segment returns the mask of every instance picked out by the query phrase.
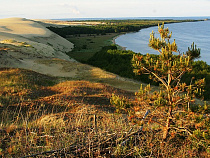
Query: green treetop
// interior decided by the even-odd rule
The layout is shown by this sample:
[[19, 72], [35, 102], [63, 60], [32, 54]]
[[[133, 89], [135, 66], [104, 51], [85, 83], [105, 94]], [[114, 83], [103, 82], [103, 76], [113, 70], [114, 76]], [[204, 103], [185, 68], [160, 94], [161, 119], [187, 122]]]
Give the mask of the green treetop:
[[155, 81], [161, 83], [161, 89], [159, 92], [155, 92], [155, 94], [145, 93], [148, 89], [146, 87], [144, 91], [142, 87], [137, 94], [141, 100], [150, 98], [150, 104], [161, 107], [162, 106], [166, 107], [165, 114], [165, 124], [163, 128], [163, 139], [166, 139], [171, 122], [173, 119], [174, 110], [179, 106], [183, 106], [184, 107], [188, 106], [189, 110], [189, 103], [192, 102], [196, 94], [202, 95], [203, 91], [202, 89], [204, 83], [204, 79], [199, 81], [193, 82], [189, 85], [185, 83], [181, 83], [181, 79], [184, 74], [192, 70], [192, 56], [192, 52], [200, 52], [200, 50], [193, 46], [189, 49], [187, 53], [178, 54], [177, 47], [175, 40], [171, 43], [170, 41], [172, 34], [168, 28], [164, 28], [164, 22], [161, 27], [158, 24], [158, 31], [161, 37], [156, 39], [154, 31], [150, 34], [149, 45], [152, 49], [159, 51], [159, 56], [156, 58], [151, 58], [149, 54], [143, 56], [138, 54], [134, 54], [132, 61], [133, 69], [134, 67], [134, 72], [138, 75], [145, 74], [149, 74], [149, 77]]

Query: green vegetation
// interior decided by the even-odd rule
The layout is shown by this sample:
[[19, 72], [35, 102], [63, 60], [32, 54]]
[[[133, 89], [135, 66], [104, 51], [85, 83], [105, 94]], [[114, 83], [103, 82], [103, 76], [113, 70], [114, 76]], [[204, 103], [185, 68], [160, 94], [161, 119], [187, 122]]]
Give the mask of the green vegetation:
[[77, 60], [83, 62], [85, 62], [90, 58], [97, 52], [99, 52], [102, 48], [102, 47], [111, 45], [112, 44], [112, 40], [116, 35], [117, 37], [118, 33], [110, 33], [105, 35], [87, 34], [83, 34], [76, 36], [68, 36], [67, 39], [68, 40], [73, 43], [74, 43], [74, 47], [73, 51], [69, 52], [68, 55]]
[[[108, 33], [105, 35], [88, 34], [86, 31], [86, 34], [75, 34], [70, 36], [66, 35], [68, 40], [75, 44], [75, 47], [73, 51], [68, 53], [68, 55], [77, 60], [81, 62], [90, 64], [91, 65], [96, 66], [124, 77], [131, 78], [142, 81], [146, 83], [150, 83], [154, 85], [159, 85], [152, 80], [148, 79], [148, 75], [137, 76], [133, 73], [132, 68], [130, 62], [133, 56], [134, 52], [130, 51], [116, 50], [116, 46], [109, 46], [112, 42], [113, 37], [117, 36], [119, 34], [117, 33], [112, 34]], [[200, 61], [196, 61], [191, 65], [193, 66], [192, 71], [183, 75], [185, 76], [181, 79], [188, 84], [189, 84], [193, 75], [197, 79], [205, 78], [206, 82], [204, 96], [205, 100], [210, 100], [210, 91], [207, 90], [210, 88], [210, 66], [205, 63], [206, 62]], [[141, 28], [157, 25], [161, 21], [153, 20], [113, 20], [109, 21], [100, 21], [106, 23], [108, 29], [110, 26], [127, 25], [141, 26]], [[177, 22], [185, 22], [183, 21], [172, 21], [168, 20], [168, 21], [164, 23]], [[83, 33], [85, 33], [85, 29], [88, 26], [77, 26], [84, 29]], [[193, 52], [199, 58], [200, 52]], [[57, 28], [56, 33], [63, 30], [61, 28]], [[100, 26], [91, 26], [91, 28], [100, 28]], [[149, 55], [153, 58], [157, 58], [157, 55]], [[193, 50], [193, 44], [189, 50]], [[78, 28], [75, 26], [71, 26], [75, 29]], [[70, 31], [72, 29], [67, 28], [65, 29]], [[104, 27], [105, 30], [105, 26]]]
[[[97, 21], [100, 22], [104, 23], [99, 25], [83, 26], [69, 26], [60, 28], [56, 27], [49, 27], [47, 28], [59, 35], [67, 39], [75, 45], [75, 46], [74, 50], [68, 53], [69, 56], [81, 62], [85, 62], [103, 47], [105, 46], [109, 46], [112, 42], [111, 42], [113, 38], [114, 37], [123, 33], [127, 32], [131, 32], [138, 31], [143, 28], [147, 28], [152, 26], [156, 26], [158, 23], [162, 23], [164, 21], [162, 20], [112, 20], [106, 21], [101, 20]], [[195, 20], [164, 20], [165, 23], [173, 23], [191, 21], [197, 21]]]
[[[200, 52], [194, 47], [185, 54], [174, 55], [173, 52], [177, 52], [177, 46], [174, 40], [171, 44], [170, 40], [172, 33], [169, 34], [169, 28], [164, 28], [164, 24], [158, 27], [158, 31], [160, 35], [160, 38], [156, 38], [154, 32], [151, 33], [149, 42], [149, 46], [160, 53], [157, 58], [153, 58], [148, 54], [145, 56], [138, 54], [133, 55], [132, 63], [135, 74], [140, 75], [145, 73], [149, 74], [149, 77], [155, 81], [160, 83], [160, 90], [157, 90], [152, 93], [150, 84], [145, 87], [141, 86], [139, 92], [136, 92], [137, 101], [139, 105], [132, 104], [123, 97], [122, 99], [117, 96], [113, 95], [111, 100], [111, 104], [115, 105], [117, 112], [127, 114], [134, 123], [143, 126], [145, 123], [145, 116], [150, 117], [149, 124], [150, 128], [161, 130], [161, 139], [165, 146], [170, 145], [174, 147], [175, 143], [180, 145], [184, 142], [188, 142], [191, 146], [188, 150], [195, 150], [199, 153], [203, 152], [206, 155], [187, 155], [191, 157], [208, 157], [210, 154], [210, 120], [209, 118], [210, 106], [205, 103], [201, 106], [195, 104], [195, 97], [201, 97], [203, 94], [204, 83], [205, 79], [201, 79], [196, 81], [192, 77], [190, 84], [183, 83], [181, 80], [184, 74], [192, 70], [192, 60], [194, 56], [194, 52]], [[142, 105], [144, 104], [148, 110], [142, 120], [139, 115], [142, 111]], [[179, 152], [173, 156], [178, 157]], [[170, 153], [167, 157], [172, 157]], [[186, 157], [185, 153], [182, 157]], [[150, 110], [153, 113], [149, 114]]]
[[184, 82], [188, 84], [190, 83], [192, 78], [194, 78], [194, 80], [196, 80], [200, 79], [205, 78], [204, 96], [204, 100], [210, 100], [210, 90], [209, 92], [210, 86], [210, 64], [209, 66], [206, 62], [202, 61], [194, 61], [192, 64], [192, 71], [188, 73], [183, 76], [182, 82]]
[[[22, 157], [26, 156], [35, 157], [114, 157], [144, 157], [148, 156], [159, 157], [209, 157], [209, 134], [203, 131], [204, 128], [209, 127], [209, 105], [201, 106], [191, 106], [192, 113], [185, 113], [185, 111], [181, 111], [174, 116], [181, 121], [178, 123], [192, 128], [187, 133], [185, 129], [179, 132], [174, 132], [175, 127], [170, 129], [167, 141], [162, 141], [161, 111], [164, 111], [164, 107], [158, 108], [153, 112], [151, 106], [147, 104], [147, 101], [141, 101], [131, 93], [107, 86], [102, 84], [83, 81], [70, 81], [39, 74], [31, 71], [19, 69], [0, 69], [0, 79], [1, 83], [0, 96], [0, 117], [0, 155], [3, 157]], [[150, 112], [145, 119], [142, 119], [149, 108]], [[5, 103], [5, 96], [8, 100]]]
[[133, 70], [131, 63], [131, 59], [133, 58], [134, 52], [127, 50], [129, 51], [123, 50], [117, 50], [117, 46], [113, 45], [111, 46], [103, 47], [100, 51], [95, 54], [85, 63], [87, 63], [94, 66], [99, 67], [105, 70], [119, 75], [123, 77], [132, 78], [138, 80], [140, 80], [146, 83], [151, 83], [155, 84], [152, 80], [148, 80], [148, 75], [144, 75], [138, 76], [135, 75], [132, 70]]
[[[117, 50], [117, 46], [107, 46], [102, 49], [102, 50], [98, 52], [85, 63], [87, 63], [94, 66], [99, 67], [107, 71], [112, 72], [119, 75], [123, 77], [132, 78], [136, 80], [139, 80], [143, 82], [152, 84], [153, 85], [159, 85], [159, 83], [155, 82], [151, 79], [148, 79], [148, 74], [143, 74], [139, 76], [136, 76], [134, 72], [133, 74], [132, 68], [133, 69], [130, 61], [132, 60], [133, 56], [135, 53], [131, 51]], [[204, 62], [202, 61], [193, 61], [192, 64], [192, 71], [185, 74], [182, 78], [182, 82], [184, 82], [188, 84], [190, 84], [192, 76], [196, 80], [200, 79], [205, 78], [205, 86], [204, 99], [209, 101], [210, 97], [210, 90], [209, 92], [210, 86], [210, 66]], [[151, 55], [149, 56], [155, 60], [158, 56], [156, 55]]]
[[[160, 35], [160, 39], [155, 37], [155, 33], [153, 32], [151, 33], [149, 42], [149, 46], [160, 53], [157, 59], [151, 58], [149, 54], [143, 56], [138, 54], [134, 55], [132, 61], [134, 69], [135, 74], [140, 75], [144, 73], [148, 73], [150, 78], [157, 82], [160, 82], [161, 87], [161, 91], [155, 91], [153, 94], [149, 93], [150, 89], [150, 86], [146, 89], [141, 88], [137, 94], [141, 101], [148, 100], [153, 107], [163, 107], [166, 109], [163, 113], [163, 122], [165, 121], [163, 128], [163, 141], [168, 137], [169, 130], [171, 127], [171, 123], [173, 119], [173, 125], [176, 129], [183, 128], [178, 125], [174, 125], [177, 121], [174, 117], [178, 110], [186, 111], [187, 107], [189, 113], [190, 109], [190, 103], [194, 100], [195, 96], [203, 96], [204, 79], [199, 80], [194, 82], [193, 79], [189, 85], [181, 82], [182, 76], [186, 73], [191, 71], [192, 57], [184, 54], [174, 55], [173, 52], [177, 52], [177, 46], [175, 40], [170, 44], [170, 40], [172, 33], [169, 34], [169, 29], [164, 27], [163, 23], [162, 26], [158, 26], [158, 31]], [[197, 52], [196, 48], [192, 50], [188, 50], [188, 54], [193, 54], [190, 52]], [[177, 130], [174, 131], [177, 132]]]
[[100, 34], [104, 35], [107, 33], [112, 33], [129, 32], [138, 31], [143, 28], [146, 28], [151, 26], [155, 26], [159, 23], [165, 22], [166, 23], [184, 22], [189, 21], [197, 21], [195, 20], [153, 20], [112, 20], [108, 21], [98, 21], [101, 22], [107, 23], [105, 24], [98, 25], [92, 26], [69, 26], [61, 28], [53, 27], [49, 27], [47, 28], [65, 38], [69, 35], [91, 34], [95, 34], [99, 35]]
[[193, 44], [192, 44], [190, 49], [188, 46], [188, 51], [185, 53], [189, 56], [190, 56], [191, 61], [192, 60], [200, 58], [200, 49], [197, 49], [195, 43], [194, 45], [194, 41]]
[[[169, 31], [162, 26], [158, 28], [162, 38], [159, 40], [151, 33], [150, 46], [160, 52], [160, 55], [145, 55], [137, 54], [131, 51], [118, 50], [115, 45], [103, 47], [99, 49], [95, 46], [90, 49], [85, 42], [93, 42], [94, 39], [88, 36], [84, 37], [84, 42], [80, 45], [87, 53], [88, 60], [83, 59], [78, 57], [80, 60], [124, 76], [149, 82], [153, 81], [159, 85], [161, 83], [160, 90], [157, 89], [151, 94], [152, 87], [149, 85], [145, 87], [141, 86], [139, 92], [133, 93], [125, 91], [99, 83], [94, 83], [87, 81], [74, 81], [67, 78], [58, 78], [40, 74], [28, 70], [8, 68], [0, 68], [0, 157], [82, 157], [210, 157], [210, 106], [205, 102], [201, 105], [195, 104], [194, 99], [196, 95], [201, 97], [204, 81], [203, 76], [208, 86], [210, 67], [205, 62], [201, 61], [194, 62], [191, 57], [191, 51], [199, 52], [195, 47], [188, 50], [189, 55], [173, 55], [171, 51], [176, 51], [176, 46], [175, 41], [171, 43], [168, 40], [170, 36]], [[133, 73], [133, 67], [135, 73], [140, 74], [147, 72], [148, 74], [137, 76]], [[94, 50], [97, 52], [93, 53], [89, 50]], [[150, 75], [151, 80], [147, 80]], [[100, 43], [104, 42], [102, 38]], [[202, 79], [198, 81], [194, 80]]]
[[114, 44], [113, 46], [110, 46], [104, 47], [91, 58], [87, 61], [87, 63], [104, 69], [110, 72], [112, 72], [121, 76], [131, 77], [133, 76], [128, 76], [132, 74], [132, 68], [130, 62], [133, 55], [133, 52], [131, 51], [125, 51], [117, 50], [117, 48]]

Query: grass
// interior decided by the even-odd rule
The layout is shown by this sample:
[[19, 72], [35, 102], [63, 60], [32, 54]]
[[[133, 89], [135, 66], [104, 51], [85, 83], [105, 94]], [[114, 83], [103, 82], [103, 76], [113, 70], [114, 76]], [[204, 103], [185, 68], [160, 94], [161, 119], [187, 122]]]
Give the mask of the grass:
[[[139, 101], [133, 93], [114, 88], [101, 83], [97, 83], [91, 82], [91, 77], [87, 75], [89, 81], [81, 80], [71, 80], [68, 78], [58, 78], [40, 74], [29, 70], [8, 68], [0, 68], [0, 157], [81, 157], [209, 157], [210, 150], [209, 143], [210, 138], [209, 127], [209, 113], [198, 113], [190, 112], [189, 115], [182, 109], [178, 109], [177, 118], [181, 118], [176, 123], [183, 127], [182, 131], [174, 130], [176, 126], [170, 130], [169, 135], [166, 141], [162, 141], [162, 128], [161, 124], [164, 124], [163, 115], [164, 108], [155, 107], [151, 107], [149, 102], [145, 101]], [[84, 47], [84, 49], [74, 50], [73, 54], [80, 60], [85, 60], [92, 56], [99, 48], [109, 43], [116, 34], [95, 37], [91, 36], [81, 36], [77, 42], [79, 48]], [[108, 78], [110, 83], [117, 81], [112, 79], [112, 75], [108, 76], [104, 74], [98, 69], [91, 69], [91, 75], [95, 76], [100, 80]], [[56, 60], [49, 62], [47, 60], [43, 62], [50, 65], [57, 62]], [[147, 110], [151, 111], [145, 119], [144, 116]], [[94, 43], [88, 48], [83, 45]], [[115, 112], [122, 110], [120, 115]], [[190, 131], [184, 131], [189, 127]], [[82, 38], [83, 42], [79, 42]], [[142, 126], [144, 130], [140, 130]], [[111, 105], [110, 100], [113, 102]]]
[[[83, 148], [89, 139], [96, 139], [93, 131], [93, 124], [91, 120], [93, 117], [93, 113], [103, 117], [98, 118], [98, 121], [104, 125], [98, 125], [98, 131], [104, 132], [110, 124], [104, 124], [101, 122], [111, 117], [118, 118], [113, 113], [114, 109], [110, 105], [109, 99], [112, 92], [116, 92], [120, 95], [126, 94], [131, 96], [133, 94], [101, 84], [86, 82], [88, 81], [71, 81], [59, 82], [59, 79], [36, 73], [31, 71], [19, 69], [1, 69], [0, 72], [1, 87], [0, 96], [0, 147], [0, 154], [4, 157], [17, 157], [59, 149], [66, 149], [66, 150], [74, 144], [78, 144], [78, 148]], [[112, 122], [113, 126], [117, 127], [116, 122]], [[86, 133], [89, 135], [87, 139]]]
[[21, 42], [11, 39], [7, 39], [0, 42], [3, 43], [10, 44], [22, 47], [33, 47], [26, 42]]
[[[144, 102], [137, 102], [133, 93], [125, 91], [99, 83], [93, 83], [89, 81], [82, 81], [66, 80], [63, 78], [57, 78], [44, 75], [27, 70], [19, 69], [0, 69], [0, 135], [0, 156], [5, 157], [22, 157], [32, 155], [29, 157], [150, 157], [209, 157], [202, 149], [196, 148], [189, 139], [185, 138], [183, 133], [176, 133], [178, 136], [171, 135], [166, 142], [162, 141], [162, 129], [158, 123], [151, 123], [151, 116], [156, 118], [161, 117], [161, 109], [154, 115], [150, 115], [141, 121], [146, 111], [151, 108]], [[138, 114], [138, 118], [136, 123], [126, 114], [119, 114], [115, 113], [116, 107], [110, 103], [110, 99], [113, 98], [113, 92], [116, 96], [118, 104], [124, 97], [122, 107], [128, 103], [133, 106]], [[137, 132], [143, 123], [143, 131]]]
[[112, 40], [112, 39], [118, 35], [120, 34], [118, 33], [110, 33], [106, 35], [95, 35], [97, 34], [91, 35], [77, 35], [76, 37], [74, 36], [68, 36], [67, 39], [75, 45], [75, 47], [72, 51], [68, 53], [69, 56], [79, 61], [86, 61], [93, 56], [96, 52], [100, 51], [102, 47], [111, 45], [113, 43]]

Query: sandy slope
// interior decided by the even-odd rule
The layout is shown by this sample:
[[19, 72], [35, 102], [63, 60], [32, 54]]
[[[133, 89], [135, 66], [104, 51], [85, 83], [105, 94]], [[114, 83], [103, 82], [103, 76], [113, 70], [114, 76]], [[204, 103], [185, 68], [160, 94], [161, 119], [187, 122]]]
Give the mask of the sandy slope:
[[25, 42], [29, 45], [34, 49], [29, 51], [26, 49], [25, 51], [23, 47], [21, 49], [22, 52], [25, 52], [30, 55], [33, 54], [44, 57], [55, 57], [67, 60], [70, 60], [68, 56], [64, 53], [71, 51], [73, 47], [73, 44], [61, 37], [52, 32], [40, 24], [34, 21], [22, 18], [9, 18], [7, 19], [0, 19], [0, 42], [8, 44], [13, 45], [20, 47], [17, 43]]
[[0, 32], [4, 32], [12, 34], [16, 34], [20, 35], [24, 37], [42, 36], [43, 36], [47, 37], [51, 35], [51, 32], [48, 31], [39, 24], [30, 20], [29, 20], [22, 18], [9, 18], [5, 19], [1, 19], [0, 22]]
[[71, 51], [73, 47], [73, 44], [61, 37], [47, 29], [43, 23], [31, 20], [20, 18], [10, 18], [8, 19], [0, 19], [0, 67], [8, 67], [23, 68], [28, 69], [44, 74], [53, 75], [51, 76], [67, 77], [74, 80], [86, 80], [108, 84], [112, 86], [126, 90], [133, 91], [137, 91], [140, 85], [136, 82], [126, 79], [120, 77], [116, 75], [91, 66], [79, 63], [74, 60], [69, 58], [65, 53]]

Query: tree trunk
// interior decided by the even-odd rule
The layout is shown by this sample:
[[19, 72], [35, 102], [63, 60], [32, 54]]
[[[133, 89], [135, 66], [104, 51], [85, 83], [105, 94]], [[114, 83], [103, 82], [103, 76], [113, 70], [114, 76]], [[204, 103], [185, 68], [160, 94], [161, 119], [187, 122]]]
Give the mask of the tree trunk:
[[172, 107], [170, 106], [169, 108], [168, 115], [166, 123], [166, 125], [163, 130], [163, 140], [167, 140], [166, 139], [168, 135], [169, 127], [170, 127], [171, 117]]

